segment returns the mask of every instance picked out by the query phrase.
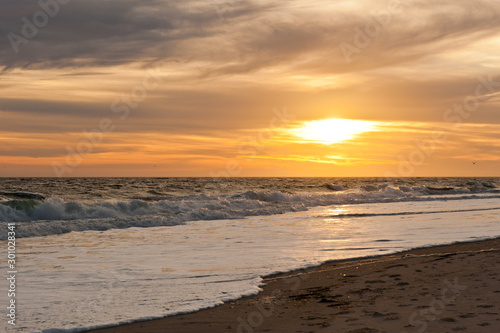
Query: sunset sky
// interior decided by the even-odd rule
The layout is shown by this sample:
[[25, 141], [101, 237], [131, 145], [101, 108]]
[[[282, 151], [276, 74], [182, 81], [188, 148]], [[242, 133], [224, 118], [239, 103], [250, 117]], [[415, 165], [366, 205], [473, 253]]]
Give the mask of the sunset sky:
[[500, 176], [500, 0], [335, 1], [277, 0], [204, 1], [196, 0], [80, 0], [0, 1], [0, 176], [323, 176]]

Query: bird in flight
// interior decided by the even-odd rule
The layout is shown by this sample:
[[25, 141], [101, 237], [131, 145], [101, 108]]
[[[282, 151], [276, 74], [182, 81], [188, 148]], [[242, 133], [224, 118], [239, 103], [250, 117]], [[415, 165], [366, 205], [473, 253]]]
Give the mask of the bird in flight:
[[477, 161], [476, 162], [472, 162], [473, 165], [476, 165]]

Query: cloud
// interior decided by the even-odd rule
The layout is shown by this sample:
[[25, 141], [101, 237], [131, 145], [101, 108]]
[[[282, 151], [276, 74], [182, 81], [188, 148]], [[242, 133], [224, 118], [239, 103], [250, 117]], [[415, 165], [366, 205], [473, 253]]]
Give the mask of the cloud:
[[[19, 45], [20, 52], [15, 55], [7, 37], [1, 39], [0, 50], [0, 62], [8, 69], [19, 67], [26, 68], [63, 68], [68, 67], [111, 66], [157, 58], [169, 58], [176, 54], [177, 44], [216, 33], [216, 25], [220, 20], [213, 5], [201, 5], [196, 1], [126, 0], [88, 0], [86, 1], [72, 1], [66, 5], [61, 5], [57, 14], [44, 27], [40, 27], [38, 34], [32, 38], [26, 37], [30, 43]], [[23, 17], [33, 23], [33, 15], [42, 9], [31, 1], [23, 0], [9, 3], [0, 15], [2, 34], [13, 32], [22, 37]], [[239, 7], [226, 14], [228, 19], [234, 16], [243, 16], [255, 9], [251, 2], [243, 2]], [[183, 55], [189, 59], [191, 55]]]
[[[94, 155], [131, 153], [137, 161], [143, 156], [175, 154], [180, 161], [199, 156], [212, 156], [212, 160], [223, 160], [237, 154], [238, 142], [269, 127], [274, 108], [281, 109], [285, 106], [297, 121], [333, 118], [343, 118], [391, 122], [417, 122], [424, 127], [444, 121], [444, 112], [474, 93], [479, 78], [492, 73], [495, 83], [500, 73], [498, 50], [500, 2], [493, 0], [426, 0], [402, 1], [400, 10], [387, 16], [389, 1], [223, 0], [206, 1], [192, 0], [74, 0], [59, 7], [59, 12], [26, 43], [18, 44], [19, 52], [15, 53], [8, 38], [10, 32], [22, 36], [23, 19], [31, 20], [41, 9], [36, 0], [3, 1], [0, 16], [0, 72], [0, 90], [3, 97], [0, 103], [0, 133], [10, 145], [1, 151], [0, 155], [45, 158], [65, 155], [65, 145], [78, 142], [82, 131], [97, 128], [101, 119], [111, 118], [116, 127], [108, 142], [95, 148]], [[142, 82], [149, 66], [161, 64], [161, 83], [122, 120], [110, 109], [114, 100], [128, 94]], [[470, 154], [486, 154], [488, 142], [498, 138], [480, 127], [467, 127], [471, 132], [456, 134], [457, 138], [446, 146], [454, 157], [461, 146], [470, 148]], [[492, 93], [464, 122], [479, 124], [500, 124], [499, 93]], [[288, 155], [301, 155], [305, 161], [313, 155], [309, 147], [285, 146], [274, 136], [260, 156], [269, 160], [276, 156], [285, 161]], [[391, 161], [384, 148], [399, 131], [389, 131], [386, 137], [378, 137], [362, 151], [370, 161]], [[427, 133], [403, 131], [407, 140], [397, 149], [412, 149], [413, 136], [420, 137]], [[348, 63], [340, 46], [348, 44], [357, 49]], [[315, 150], [318, 161], [337, 154]], [[334, 149], [347, 156], [355, 149], [351, 147]], [[29, 140], [8, 139], [14, 132]], [[39, 138], [47, 140], [52, 136], [59, 139], [33, 144]], [[365, 39], [365, 44], [359, 45], [355, 38]], [[484, 138], [472, 137], [483, 132]]]
[[[165, 59], [178, 58], [208, 62], [204, 75], [224, 75], [250, 72], [282, 64], [294, 65], [298, 69], [310, 71], [338, 73], [382, 67], [418, 60], [447, 50], [450, 46], [459, 47], [490, 36], [499, 26], [500, 3], [491, 0], [467, 1], [435, 1], [425, 6], [424, 1], [404, 2], [399, 13], [391, 15], [390, 21], [361, 53], [356, 55], [354, 63], [347, 67], [339, 47], [341, 43], [353, 43], [356, 28], [364, 30], [367, 24], [379, 24], [369, 12], [386, 10], [384, 2], [376, 5], [362, 2], [366, 7], [363, 14], [340, 5], [328, 7], [326, 2], [312, 5], [304, 1], [279, 2], [239, 1], [231, 3], [201, 3], [197, 1], [125, 0], [89, 1], [72, 1], [61, 6], [59, 12], [29, 43], [20, 45], [20, 53], [14, 53], [7, 38], [2, 38], [0, 43], [0, 63], [9, 69], [18, 67], [29, 68], [104, 67], [114, 66], [159, 58]], [[33, 14], [42, 9], [31, 1], [22, 0], [8, 3], [0, 15], [1, 29], [4, 34], [9, 31], [22, 35], [22, 16], [32, 20]]]

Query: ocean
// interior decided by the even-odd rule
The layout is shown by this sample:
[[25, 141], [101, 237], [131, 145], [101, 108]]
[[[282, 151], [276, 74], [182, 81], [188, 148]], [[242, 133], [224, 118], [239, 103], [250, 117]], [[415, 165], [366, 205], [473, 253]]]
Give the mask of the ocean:
[[[318, 265], [327, 261], [383, 255], [420, 247], [500, 237], [500, 178], [163, 178], [0, 178], [0, 214], [2, 251], [7, 252], [8, 224], [15, 224], [16, 244], [16, 327], [4, 321], [0, 325], [6, 332], [72, 332], [195, 311], [259, 292], [263, 276]], [[9, 290], [8, 280], [1, 278], [0, 289]], [[5, 259], [2, 271], [7, 272]]]

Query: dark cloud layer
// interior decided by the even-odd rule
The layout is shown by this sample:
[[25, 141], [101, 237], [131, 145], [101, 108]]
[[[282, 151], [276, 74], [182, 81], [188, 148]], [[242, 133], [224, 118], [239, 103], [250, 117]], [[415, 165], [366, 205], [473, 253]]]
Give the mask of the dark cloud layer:
[[[19, 45], [20, 52], [16, 55], [7, 36], [10, 31], [22, 37], [23, 17], [33, 22], [33, 15], [42, 10], [35, 1], [20, 0], [3, 5], [0, 17], [2, 37], [0, 44], [0, 63], [8, 68], [22, 67], [39, 68], [93, 66], [108, 66], [139, 61], [144, 58], [169, 57], [176, 53], [177, 43], [205, 37], [216, 33], [220, 19], [212, 5], [195, 6], [195, 1], [127, 0], [100, 0], [72, 1], [65, 5], [60, 5], [59, 12], [49, 20], [47, 25], [40, 28], [37, 35], [29, 39], [29, 43]], [[261, 7], [243, 1], [238, 7], [226, 14], [225, 18], [230, 19], [234, 16], [243, 17], [257, 10]]]
[[[337, 73], [381, 67], [412, 61], [486, 37], [499, 28], [500, 2], [491, 0], [465, 1], [426, 1], [402, 2], [401, 11], [391, 16], [390, 21], [364, 51], [355, 57], [355, 62], [347, 67], [339, 48], [340, 43], [352, 43], [355, 36], [354, 28], [364, 29], [367, 24], [376, 22], [370, 12], [352, 13], [340, 8], [322, 11], [320, 1], [297, 8], [291, 5], [299, 1], [284, 2], [270, 1], [264, 5], [260, 2], [240, 1], [218, 4], [214, 2], [155, 0], [75, 0], [60, 6], [59, 13], [49, 21], [29, 43], [19, 45], [20, 52], [15, 55], [7, 37], [8, 31], [21, 35], [22, 17], [32, 20], [33, 14], [40, 10], [37, 1], [20, 0], [13, 2], [3, 2], [0, 17], [0, 29], [3, 36], [0, 40], [0, 64], [9, 69], [19, 67], [42, 68], [59, 68], [89, 66], [109, 66], [158, 58], [179, 58], [209, 62], [203, 75], [222, 75], [250, 72], [285, 62], [300, 61], [298, 69]], [[379, 9], [383, 10], [385, 4], [381, 3]]]

